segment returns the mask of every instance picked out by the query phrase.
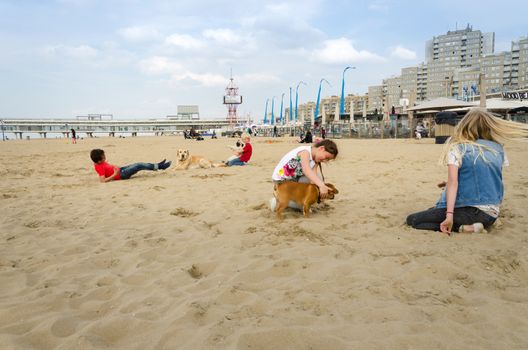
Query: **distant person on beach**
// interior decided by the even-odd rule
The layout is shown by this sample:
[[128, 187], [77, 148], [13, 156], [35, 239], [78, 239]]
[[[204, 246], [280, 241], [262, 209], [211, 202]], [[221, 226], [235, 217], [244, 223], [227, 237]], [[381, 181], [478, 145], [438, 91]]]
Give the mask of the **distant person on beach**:
[[456, 232], [470, 233], [475, 232], [483, 232], [495, 222], [499, 214], [499, 207], [503, 199], [503, 190], [502, 169], [509, 164], [502, 145], [498, 142], [505, 140], [528, 136], [528, 125], [503, 120], [495, 117], [484, 109], [474, 108], [469, 111], [455, 128], [454, 134], [448, 141], [443, 152], [442, 163], [447, 165], [448, 169], [447, 182], [441, 182], [437, 186], [444, 189], [435, 207], [408, 216], [406, 223], [416, 229], [440, 231], [450, 235]]
[[274, 125], [273, 130], [273, 137], [277, 137], [278, 135], [277, 127], [278, 126]]
[[[335, 159], [338, 154], [338, 149], [336, 144], [330, 140], [321, 140], [315, 144], [297, 147], [284, 155], [275, 168], [272, 174], [272, 180], [275, 184], [285, 181], [290, 181], [308, 183], [313, 183], [319, 187], [321, 200], [327, 197], [329, 189], [325, 184], [322, 178], [322, 174], [317, 173], [317, 166], [321, 169], [321, 163]], [[270, 201], [270, 206], [273, 212], [276, 207], [276, 199], [273, 197]], [[289, 206], [297, 209], [302, 208], [291, 201]]]
[[94, 167], [99, 176], [100, 182], [108, 182], [114, 180], [123, 180], [128, 179], [133, 175], [142, 170], [149, 170], [151, 171], [164, 170], [170, 167], [172, 161], [166, 162], [165, 159], [159, 163], [134, 163], [134, 164], [122, 167], [117, 167], [106, 162], [106, 158], [104, 150], [100, 149], [93, 149], [90, 153], [90, 157], [94, 163]]
[[71, 131], [72, 139], [72, 144], [76, 144], [77, 142], [76, 133], [74, 129], [72, 127]]
[[304, 136], [305, 137], [301, 137], [301, 139], [300, 143], [311, 143], [313, 142], [313, 138], [312, 133], [308, 130]]
[[249, 161], [252, 155], [252, 146], [250, 143], [250, 136], [248, 133], [245, 133], [241, 134], [241, 140], [245, 143], [244, 147], [240, 150], [235, 151], [234, 155], [238, 157], [233, 159], [226, 162], [226, 166], [242, 166], [246, 165]]
[[324, 127], [321, 127], [321, 138], [324, 140], [326, 137], [326, 131]]

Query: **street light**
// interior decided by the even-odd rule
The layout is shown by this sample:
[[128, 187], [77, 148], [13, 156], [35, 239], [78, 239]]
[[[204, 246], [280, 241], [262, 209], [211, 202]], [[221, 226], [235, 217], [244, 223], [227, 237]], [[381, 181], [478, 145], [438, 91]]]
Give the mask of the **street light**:
[[301, 81], [297, 84], [296, 90], [296, 94], [295, 111], [295, 120], [297, 123], [298, 119], [298, 89], [301, 84], [308, 85], [305, 82]]
[[293, 113], [292, 96], [292, 87], [289, 87], [290, 93], [290, 101], [289, 118], [289, 123], [293, 121]]
[[267, 119], [267, 112], [269, 100], [269, 98], [267, 98], [265, 107], [265, 111], [263, 123], [265, 126]]
[[[345, 98], [344, 93], [345, 79], [344, 81], [345, 73], [346, 71], [350, 69], [356, 69], [356, 67], [348, 66], [343, 70], [342, 77], [342, 85], [341, 100], [340, 111], [340, 115], [343, 115], [345, 110], [344, 106], [344, 102]], [[351, 116], [351, 121], [353, 120], [353, 116]]]
[[283, 119], [283, 102], [285, 93], [282, 93], [281, 99], [280, 114], [279, 123], [284, 124]]
[[274, 115], [274, 104], [275, 96], [273, 96], [272, 99], [272, 103], [271, 118], [271, 124], [272, 126], [275, 122]]
[[320, 99], [321, 89], [323, 81], [325, 81], [330, 87], [331, 85], [326, 79], [322, 78], [319, 85], [317, 99], [315, 113], [315, 118], [313, 119], [317, 119], [319, 114], [319, 109]]

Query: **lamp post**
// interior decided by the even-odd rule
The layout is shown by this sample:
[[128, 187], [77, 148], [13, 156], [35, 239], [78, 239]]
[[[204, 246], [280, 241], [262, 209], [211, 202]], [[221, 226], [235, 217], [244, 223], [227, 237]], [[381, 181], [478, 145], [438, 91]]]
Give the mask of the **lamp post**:
[[301, 81], [297, 84], [296, 90], [296, 94], [295, 109], [295, 122], [299, 121], [298, 120], [298, 90], [300, 85], [302, 84], [307, 85], [305, 82]]
[[290, 92], [290, 101], [289, 118], [289, 122], [292, 122], [293, 120], [293, 113], [292, 96], [292, 87], [289, 88]]
[[265, 111], [263, 124], [265, 125], [267, 120], [267, 112], [269, 100], [269, 98], [267, 98], [265, 107]]
[[279, 122], [280, 124], [284, 124], [283, 119], [283, 102], [285, 93], [282, 93], [281, 99], [280, 114]]
[[330, 87], [331, 85], [326, 79], [322, 78], [320, 81], [319, 87], [318, 90], [317, 100], [316, 104], [314, 120], [318, 118], [319, 109], [320, 99], [321, 90], [323, 81], [325, 81]]
[[[345, 84], [345, 72], [350, 69], [356, 69], [356, 67], [348, 66], [343, 70], [342, 77], [342, 86], [341, 97], [340, 112], [340, 116], [344, 114], [345, 110], [344, 102], [345, 102], [344, 88]], [[351, 121], [353, 120], [353, 116], [351, 116]]]
[[272, 126], [275, 122], [274, 115], [274, 104], [275, 96], [273, 96], [272, 99], [272, 105], [271, 109], [272, 107], [271, 114], [271, 124]]

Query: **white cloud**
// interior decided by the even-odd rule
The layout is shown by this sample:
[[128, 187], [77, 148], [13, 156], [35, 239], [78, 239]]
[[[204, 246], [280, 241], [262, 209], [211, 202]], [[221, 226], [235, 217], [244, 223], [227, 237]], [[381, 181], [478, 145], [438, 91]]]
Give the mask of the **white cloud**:
[[333, 64], [336, 63], [344, 63], [366, 61], [376, 61], [380, 62], [385, 60], [383, 58], [375, 54], [365, 50], [361, 50], [359, 51], [354, 48], [350, 40], [345, 38], [341, 38], [337, 39], [327, 40], [323, 42], [323, 48], [315, 50], [312, 54], [316, 61]]
[[159, 32], [155, 29], [147, 26], [133, 26], [131, 27], [122, 28], [118, 30], [118, 34], [127, 40], [132, 41], [143, 41], [155, 39], [159, 38], [160, 36]]
[[205, 45], [201, 40], [197, 39], [190, 35], [184, 34], [173, 34], [165, 39], [165, 43], [169, 45], [176, 46], [185, 49], [197, 49], [201, 48]]
[[198, 83], [201, 85], [209, 87], [214, 86], [225, 86], [229, 80], [227, 78], [219, 74], [205, 73], [200, 74], [188, 71], [181, 74], [176, 74], [171, 77], [173, 81], [177, 81], [190, 80]]
[[415, 52], [398, 45], [392, 49], [390, 54], [392, 58], [393, 57], [408, 60], [415, 60], [417, 56]]
[[173, 82], [188, 81], [192, 81], [204, 86], [221, 86], [226, 85], [229, 79], [222, 75], [210, 73], [195, 73], [189, 70], [180, 63], [164, 56], [154, 56], [141, 61], [139, 64], [141, 71], [147, 74], [154, 75], [166, 75]]
[[47, 55], [60, 56], [67, 56], [72, 58], [81, 59], [91, 59], [97, 57], [99, 53], [97, 49], [87, 45], [71, 46], [59, 45], [54, 46], [48, 46], [45, 48], [45, 52]]
[[203, 32], [203, 36], [208, 39], [214, 40], [221, 44], [228, 45], [232, 45], [241, 42], [241, 37], [239, 36], [233, 31], [229, 29], [208, 29]]
[[160, 56], [154, 56], [141, 61], [140, 60], [139, 66], [142, 71], [148, 74], [168, 74], [172, 75], [182, 71], [183, 67], [180, 63], [173, 61], [166, 57]]
[[280, 80], [277, 76], [263, 73], [247, 73], [249, 74], [245, 74], [240, 77], [240, 82], [245, 83], [245, 82], [249, 83], [262, 82], [279, 82]]
[[389, 8], [388, 4], [381, 0], [377, 0], [379, 1], [375, 1], [368, 6], [369, 10], [379, 12], [388, 12]]

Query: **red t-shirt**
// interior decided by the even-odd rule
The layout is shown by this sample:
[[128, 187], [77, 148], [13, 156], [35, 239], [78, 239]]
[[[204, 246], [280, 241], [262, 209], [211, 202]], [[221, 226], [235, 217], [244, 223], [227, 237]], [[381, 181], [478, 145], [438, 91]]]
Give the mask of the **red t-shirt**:
[[252, 153], [252, 147], [250, 143], [246, 143], [243, 149], [243, 152], [241, 156], [239, 157], [240, 161], [244, 162], [248, 162], [250, 160]]
[[[103, 176], [106, 178], [112, 176], [114, 173], [114, 166], [106, 162], [103, 162], [98, 164], [94, 164], [95, 171], [97, 172], [99, 176]], [[120, 174], [118, 171], [118, 173], [114, 179], [115, 180], [119, 180], [120, 178]]]

